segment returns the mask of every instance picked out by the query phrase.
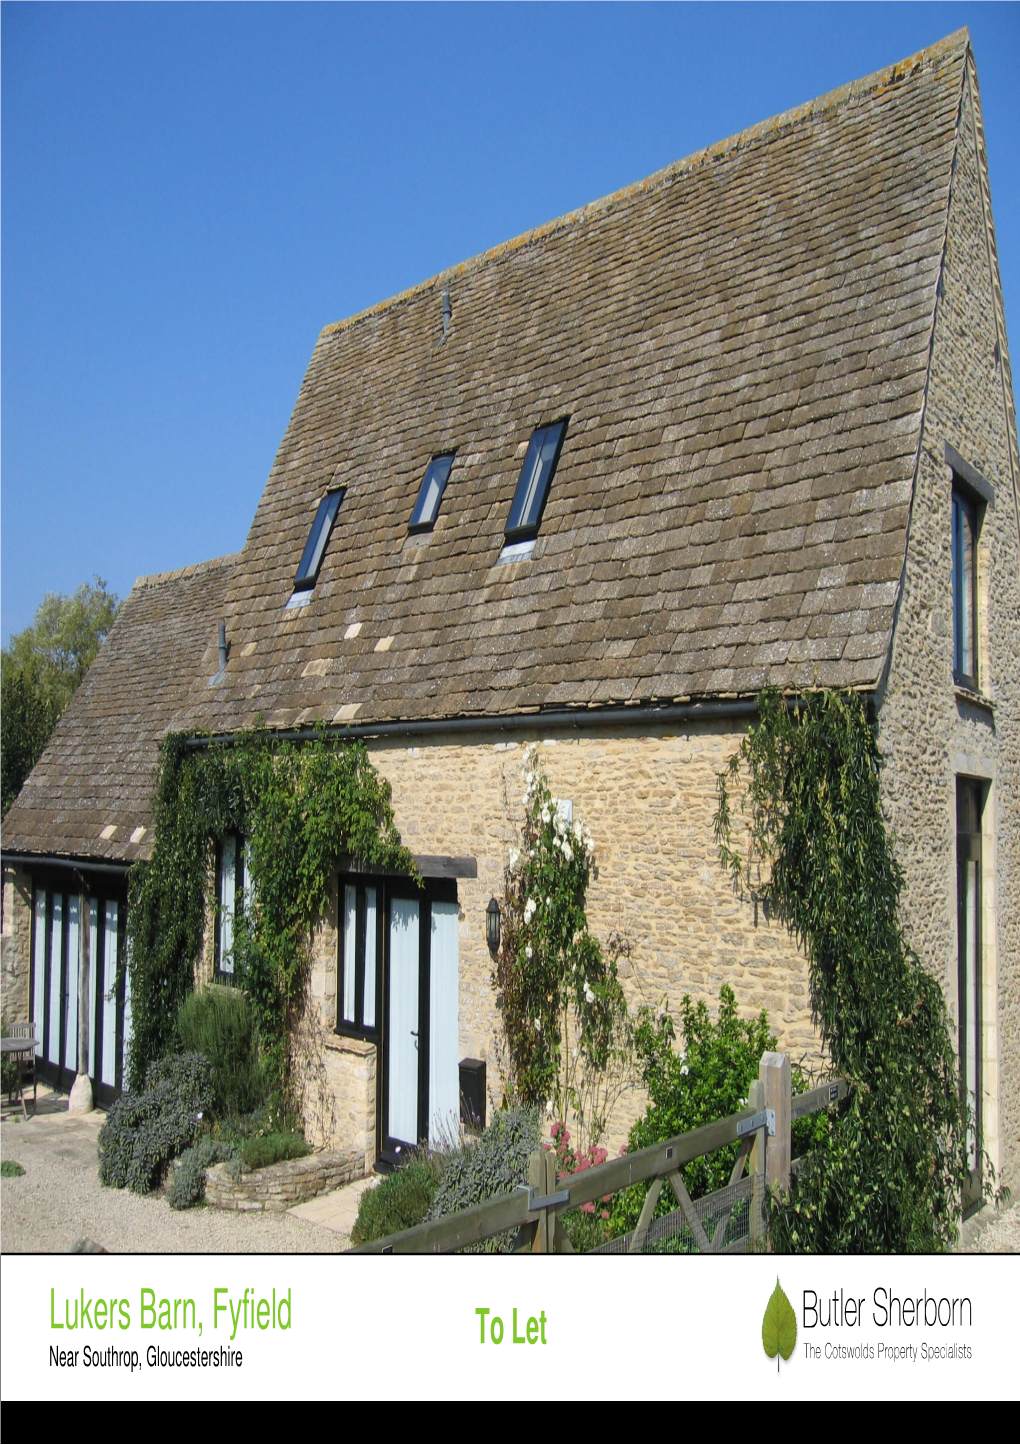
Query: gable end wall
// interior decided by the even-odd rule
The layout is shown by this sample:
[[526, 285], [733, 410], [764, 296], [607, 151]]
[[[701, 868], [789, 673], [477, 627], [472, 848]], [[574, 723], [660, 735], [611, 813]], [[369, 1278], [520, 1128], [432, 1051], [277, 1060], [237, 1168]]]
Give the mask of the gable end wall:
[[[942, 983], [955, 1021], [958, 1017], [955, 804], [956, 777], [977, 777], [987, 785], [983, 822], [983, 1036], [985, 1144], [993, 1163], [1015, 1190], [1020, 1171], [1020, 566], [1008, 413], [1002, 399], [1009, 391], [1008, 362], [996, 317], [996, 287], [985, 217], [980, 130], [975, 124], [976, 86], [972, 68], [963, 90], [942, 280], [933, 340], [928, 393], [902, 590], [888, 674], [879, 702], [880, 742], [887, 761], [883, 790], [887, 814], [906, 879], [904, 910], [909, 942]], [[979, 538], [979, 682], [987, 707], [954, 686], [951, 566], [951, 471], [944, 458], [947, 441], [994, 486], [995, 502], [985, 511]]]

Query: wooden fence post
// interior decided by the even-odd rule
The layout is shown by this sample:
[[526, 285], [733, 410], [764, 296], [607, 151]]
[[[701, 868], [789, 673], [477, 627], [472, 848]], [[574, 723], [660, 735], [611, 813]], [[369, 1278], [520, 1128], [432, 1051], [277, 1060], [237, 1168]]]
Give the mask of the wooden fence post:
[[[529, 1158], [529, 1172], [528, 1183], [536, 1195], [542, 1196], [547, 1194], [547, 1160], [552, 1152], [539, 1149], [532, 1152]], [[534, 1227], [535, 1231], [531, 1248], [532, 1253], [549, 1253], [549, 1224], [548, 1211], [542, 1210]]]
[[[748, 1231], [750, 1248], [754, 1251], [762, 1248], [764, 1241], [764, 1205], [766, 1150], [764, 1130], [757, 1130], [748, 1163], [748, 1170], [751, 1181], [751, 1193]], [[764, 1108], [764, 1084], [759, 1080], [754, 1080], [749, 1087], [748, 1106], [757, 1113]]]
[[790, 1188], [791, 1166], [791, 1075], [789, 1057], [786, 1053], [766, 1052], [760, 1061], [759, 1076], [764, 1088], [764, 1107], [775, 1111], [775, 1132], [767, 1141], [765, 1166], [768, 1188], [774, 1193], [788, 1194]]

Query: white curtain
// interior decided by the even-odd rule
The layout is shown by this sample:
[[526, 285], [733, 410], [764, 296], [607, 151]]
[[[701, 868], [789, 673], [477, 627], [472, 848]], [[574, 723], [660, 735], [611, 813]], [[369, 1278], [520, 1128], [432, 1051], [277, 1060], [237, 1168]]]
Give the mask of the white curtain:
[[72, 893], [67, 900], [67, 923], [68, 933], [67, 956], [67, 1018], [64, 1053], [64, 1068], [77, 1074], [78, 1062], [78, 1015], [79, 993], [79, 897]]
[[356, 975], [356, 886], [345, 885], [344, 920], [343, 1008], [343, 1019], [350, 1024], [356, 1022], [355, 995]]
[[50, 944], [49, 1010], [49, 1034], [47, 1044], [47, 1060], [59, 1067], [61, 1062], [60, 1045], [62, 1016], [61, 999], [61, 966], [63, 931], [63, 894], [52, 894], [52, 922]]
[[46, 892], [42, 889], [36, 889], [34, 898], [33, 1013], [32, 1020], [35, 1026], [35, 1036], [38, 1041], [36, 1055], [42, 1058], [45, 1014], [45, 961], [46, 939]]
[[363, 1023], [366, 1028], [374, 1028], [375, 1024], [377, 920], [376, 909], [377, 892], [375, 888], [366, 888], [365, 955], [363, 1013]]
[[459, 993], [458, 948], [459, 905], [455, 903], [432, 903], [430, 987], [429, 1126], [430, 1143], [457, 1142], [459, 1137]]
[[98, 926], [99, 900], [93, 897], [90, 902], [90, 963], [89, 996], [87, 1001], [88, 1033], [88, 1070], [92, 1078], [99, 1080], [101, 1071], [101, 1062], [96, 1056], [96, 1032], [97, 1000], [102, 996], [102, 980], [99, 973]]

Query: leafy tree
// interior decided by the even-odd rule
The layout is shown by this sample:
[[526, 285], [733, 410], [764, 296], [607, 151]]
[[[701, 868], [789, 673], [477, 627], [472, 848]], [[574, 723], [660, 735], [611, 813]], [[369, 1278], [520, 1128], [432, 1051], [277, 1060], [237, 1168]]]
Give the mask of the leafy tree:
[[96, 576], [93, 584], [82, 583], [71, 596], [47, 592], [30, 626], [12, 637], [8, 647], [2, 650], [2, 813], [7, 811], [42, 752], [58, 720], [85, 675], [112, 626], [118, 606], [118, 598], [108, 590], [106, 582]]

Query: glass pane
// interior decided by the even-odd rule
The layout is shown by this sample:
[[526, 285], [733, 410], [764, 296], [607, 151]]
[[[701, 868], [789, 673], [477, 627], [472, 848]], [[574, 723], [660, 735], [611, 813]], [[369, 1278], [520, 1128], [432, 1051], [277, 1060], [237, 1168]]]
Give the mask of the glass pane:
[[435, 1146], [459, 1143], [459, 1014], [458, 949], [459, 905], [455, 903], [433, 903], [432, 909], [429, 991], [430, 1022], [429, 1045], [429, 1142]]
[[116, 1086], [116, 1026], [117, 1004], [116, 996], [118, 959], [118, 932], [119, 906], [116, 900], [108, 900], [105, 905], [105, 920], [104, 943], [105, 949], [102, 1005], [103, 1017], [102, 1056], [100, 1078], [102, 1083], [112, 1086]]
[[236, 890], [235, 868], [236, 864], [236, 838], [231, 835], [223, 840], [220, 861], [219, 914], [219, 956], [218, 965], [221, 972], [232, 974], [234, 970], [233, 953], [233, 925]]
[[440, 501], [452, 466], [453, 456], [447, 455], [435, 458], [429, 463], [420, 488], [410, 523], [411, 528], [430, 526], [434, 524], [438, 511]]
[[344, 944], [342, 1021], [352, 1024], [356, 1022], [356, 912], [357, 890], [353, 885], [345, 885], [344, 894]]
[[33, 979], [33, 1010], [32, 1021], [35, 1026], [35, 1036], [38, 1041], [36, 1052], [36, 1057], [43, 1057], [43, 1035], [45, 1015], [45, 966], [46, 944], [46, 895], [44, 890], [36, 888], [34, 900], [35, 925], [34, 930]]
[[99, 976], [99, 900], [92, 898], [90, 904], [90, 967], [88, 1009], [88, 1070], [91, 1077], [98, 1080], [100, 1063], [96, 1055], [97, 1000], [101, 1000], [102, 982]]
[[46, 1057], [50, 1063], [60, 1064], [60, 1046], [63, 1017], [61, 990], [63, 927], [63, 894], [52, 894], [52, 913], [50, 959], [49, 1024]]
[[416, 1145], [418, 1128], [419, 906], [417, 900], [393, 899], [390, 906], [390, 964], [388, 1021], [389, 1037], [387, 1134], [390, 1138]]
[[294, 583], [295, 589], [310, 588], [314, 585], [343, 492], [335, 490], [321, 499], [299, 566]]
[[505, 535], [509, 536], [520, 530], [537, 528], [552, 476], [557, 452], [566, 426], [564, 421], [545, 428], [536, 429], [532, 436], [507, 523]]
[[952, 564], [954, 632], [954, 669], [959, 677], [977, 681], [976, 621], [976, 513], [972, 504], [958, 492], [954, 492], [952, 516]]
[[365, 927], [365, 959], [364, 978], [363, 1023], [366, 1028], [374, 1028], [375, 1024], [377, 927], [376, 902], [376, 888], [366, 888]]
[[79, 980], [79, 895], [73, 894], [67, 898], [67, 963], [66, 1024], [64, 1054], [64, 1069], [78, 1073], [78, 1024]]
[[980, 1100], [978, 1094], [979, 1060], [979, 997], [978, 918], [979, 896], [978, 862], [971, 861], [966, 864], [965, 987], [965, 1037], [962, 1041], [962, 1060], [967, 1101], [972, 1113], [972, 1127], [968, 1137], [968, 1163], [971, 1170], [977, 1166], [977, 1135], [980, 1117]]

